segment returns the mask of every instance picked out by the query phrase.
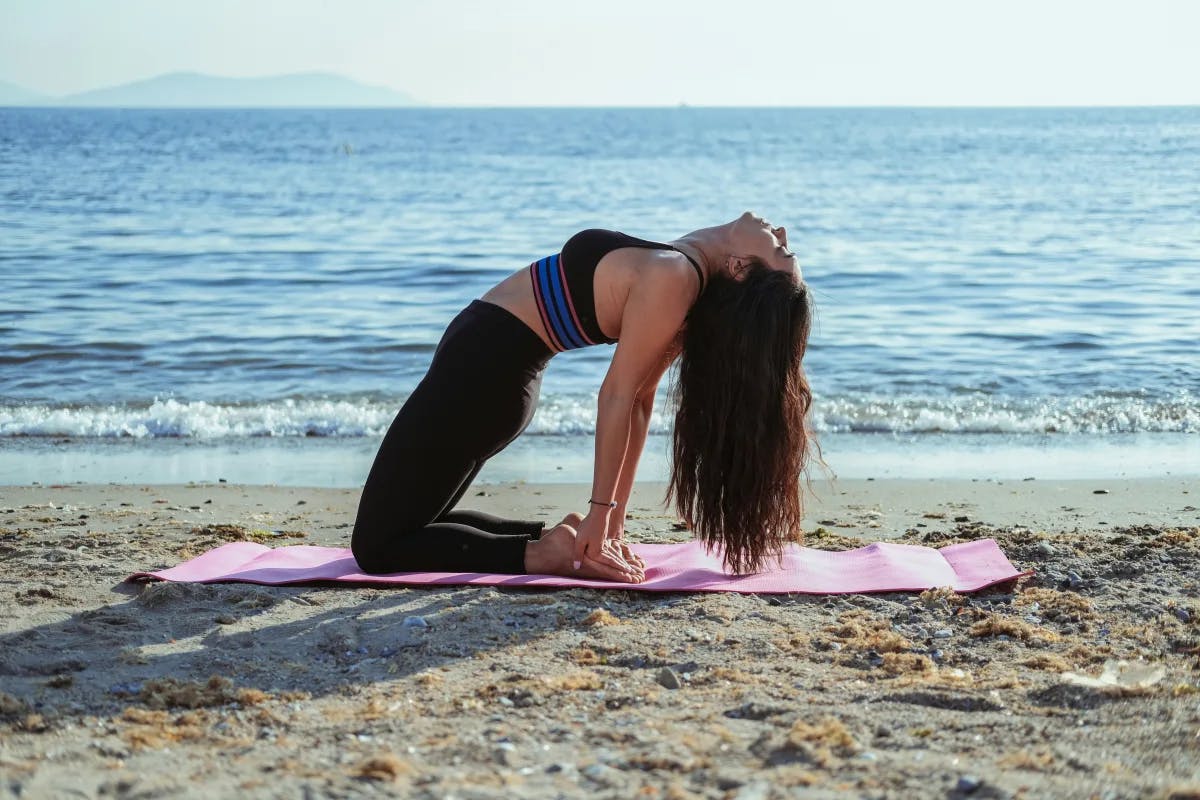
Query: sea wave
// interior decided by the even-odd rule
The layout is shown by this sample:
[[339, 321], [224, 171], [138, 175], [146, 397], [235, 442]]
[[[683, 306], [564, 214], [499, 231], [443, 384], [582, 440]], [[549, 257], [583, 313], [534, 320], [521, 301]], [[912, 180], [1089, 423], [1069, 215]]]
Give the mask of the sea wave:
[[932, 434], [1115, 434], [1138, 433], [1200, 433], [1200, 403], [1187, 393], [1169, 398], [1091, 396], [1076, 398], [1043, 397], [1027, 398], [1006, 398], [972, 396], [944, 398], [864, 397], [820, 399], [814, 403], [813, 422], [817, 431], [861, 433]]
[[[262, 437], [378, 437], [384, 433], [404, 398], [321, 397], [235, 403], [170, 398], [141, 403], [94, 405], [0, 404], [0, 438], [55, 437], [78, 439], [182, 439], [213, 440]], [[1200, 433], [1200, 402], [1188, 393], [1166, 398], [1096, 396], [1077, 398], [1006, 398], [990, 396], [919, 397], [859, 396], [816, 398], [811, 419], [817, 432], [901, 434], [1057, 434]], [[547, 436], [588, 435], [595, 432], [595, 399], [584, 395], [551, 395], [544, 398], [526, 434]], [[651, 434], [668, 434], [673, 411], [668, 402], [660, 402], [651, 421]]]
[[80, 406], [0, 405], [0, 437], [132, 438], [136, 439], [181, 438], [208, 440], [229, 438], [335, 436], [350, 437], [373, 436], [384, 432], [396, 408], [367, 400], [337, 399], [283, 399], [278, 401], [228, 404], [167, 398], [143, 404], [84, 405]]

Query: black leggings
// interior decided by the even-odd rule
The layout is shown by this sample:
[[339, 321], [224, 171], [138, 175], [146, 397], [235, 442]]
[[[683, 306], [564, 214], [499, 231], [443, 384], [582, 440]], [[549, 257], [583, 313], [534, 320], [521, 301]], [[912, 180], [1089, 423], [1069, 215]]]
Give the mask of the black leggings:
[[476, 299], [451, 322], [437, 347], [429, 370], [395, 417], [376, 456], [361, 497], [351, 543], [352, 552], [361, 570], [367, 573], [422, 571], [524, 573], [525, 543], [541, 536], [542, 522], [505, 520], [475, 511], [452, 511], [488, 458], [503, 449], [527, 427], [538, 401], [542, 374], [553, 353], [525, 323], [499, 306]]

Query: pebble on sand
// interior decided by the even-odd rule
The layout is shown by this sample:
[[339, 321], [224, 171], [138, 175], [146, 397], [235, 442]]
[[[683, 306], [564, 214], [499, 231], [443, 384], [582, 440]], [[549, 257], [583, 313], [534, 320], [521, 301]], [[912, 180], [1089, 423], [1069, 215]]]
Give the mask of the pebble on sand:
[[681, 689], [682, 685], [679, 676], [670, 667], [662, 667], [656, 675], [656, 681], [665, 688], [673, 690]]

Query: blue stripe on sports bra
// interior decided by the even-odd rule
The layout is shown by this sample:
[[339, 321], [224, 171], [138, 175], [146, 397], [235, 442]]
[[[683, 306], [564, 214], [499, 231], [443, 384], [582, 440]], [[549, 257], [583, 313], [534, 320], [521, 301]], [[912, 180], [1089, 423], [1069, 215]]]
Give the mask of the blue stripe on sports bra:
[[560, 350], [577, 349], [594, 343], [583, 333], [562, 280], [559, 255], [557, 254], [536, 261], [531, 270], [534, 282], [535, 295], [543, 321], [554, 343]]
[[556, 336], [566, 348], [572, 348], [576, 346], [570, 337], [566, 326], [563, 321], [559, 298], [551, 268], [551, 258], [548, 257], [539, 261], [539, 268], [542, 281], [545, 287], [547, 308]]
[[577, 327], [573, 323], [567, 304], [566, 291], [562, 281], [559, 268], [560, 255], [555, 255], [547, 259], [547, 272], [549, 276], [549, 284], [552, 290], [553, 301], [560, 325], [560, 338], [573, 349], [585, 346]]

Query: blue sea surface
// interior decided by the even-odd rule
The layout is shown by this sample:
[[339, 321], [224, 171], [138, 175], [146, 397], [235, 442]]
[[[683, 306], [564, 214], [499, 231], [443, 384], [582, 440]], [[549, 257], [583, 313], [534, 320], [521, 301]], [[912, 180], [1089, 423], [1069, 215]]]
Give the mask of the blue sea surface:
[[[0, 109], [0, 482], [151, 479], [168, 463], [184, 464], [171, 480], [207, 479], [245, 467], [257, 481], [358, 485], [388, 422], [425, 371], [442, 330], [458, 310], [514, 270], [556, 250], [577, 229], [606, 226], [651, 239], [670, 239], [752, 209], [787, 227], [819, 309], [806, 363], [815, 394], [814, 421], [831, 467], [843, 474], [993, 474], [1200, 473], [1200, 108], [994, 109], [670, 109], [158, 110]], [[595, 397], [613, 349], [601, 346], [555, 356], [545, 379], [540, 408], [522, 442], [483, 477], [589, 480]], [[672, 411], [665, 390], [658, 403], [645, 475], [661, 478]]]

